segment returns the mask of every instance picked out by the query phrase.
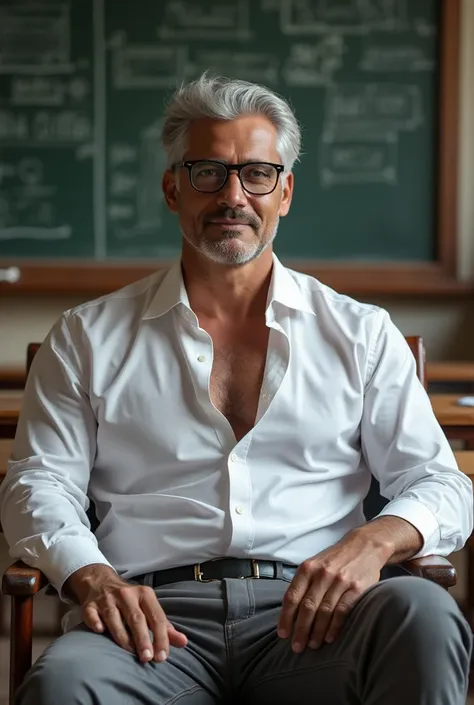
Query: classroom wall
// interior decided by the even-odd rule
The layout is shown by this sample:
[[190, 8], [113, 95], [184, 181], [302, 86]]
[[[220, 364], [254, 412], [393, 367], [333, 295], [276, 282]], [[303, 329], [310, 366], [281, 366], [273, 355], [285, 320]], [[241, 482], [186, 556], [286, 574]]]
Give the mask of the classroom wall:
[[[418, 334], [424, 336], [429, 359], [474, 359], [474, 297], [469, 301], [448, 299], [441, 300], [380, 298], [369, 301], [385, 307], [404, 334]], [[461, 107], [459, 187], [459, 239], [458, 264], [459, 274], [463, 279], [474, 281], [474, 87], [471, 79], [474, 74], [474, 0], [463, 0], [463, 8], [461, 60]], [[65, 296], [56, 298], [35, 296], [20, 298], [4, 297], [0, 302], [0, 367], [19, 366], [24, 363], [26, 344], [31, 341], [40, 341], [63, 310], [80, 303], [83, 299]]]

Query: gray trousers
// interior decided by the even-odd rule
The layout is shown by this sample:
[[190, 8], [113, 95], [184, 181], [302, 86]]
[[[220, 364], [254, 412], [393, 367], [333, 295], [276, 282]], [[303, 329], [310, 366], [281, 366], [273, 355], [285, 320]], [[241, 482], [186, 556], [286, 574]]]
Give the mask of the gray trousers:
[[169, 660], [163, 663], [140, 663], [136, 657], [122, 649], [107, 635], [95, 634], [82, 625], [58, 638], [34, 664], [18, 694], [15, 705], [209, 705], [217, 703], [241, 703], [247, 705], [433, 705], [465, 705], [472, 633], [452, 597], [440, 587], [421, 578], [395, 577], [378, 583], [366, 592], [355, 606], [338, 638], [333, 644], [295, 654], [289, 640], [281, 640], [275, 632], [283, 595], [289, 583], [273, 580], [226, 580], [212, 583], [181, 582], [158, 588], [157, 595], [170, 621], [188, 636], [188, 646], [183, 649], [171, 648]]

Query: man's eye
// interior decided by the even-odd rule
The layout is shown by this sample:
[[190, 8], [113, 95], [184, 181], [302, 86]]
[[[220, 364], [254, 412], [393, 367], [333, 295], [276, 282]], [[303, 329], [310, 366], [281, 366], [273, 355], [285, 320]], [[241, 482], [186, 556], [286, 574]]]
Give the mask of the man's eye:
[[270, 174], [266, 171], [258, 169], [252, 169], [249, 174], [250, 179], [251, 178], [260, 179], [266, 179], [270, 177]]
[[214, 177], [218, 174], [217, 173], [215, 169], [203, 169], [198, 172], [198, 177]]

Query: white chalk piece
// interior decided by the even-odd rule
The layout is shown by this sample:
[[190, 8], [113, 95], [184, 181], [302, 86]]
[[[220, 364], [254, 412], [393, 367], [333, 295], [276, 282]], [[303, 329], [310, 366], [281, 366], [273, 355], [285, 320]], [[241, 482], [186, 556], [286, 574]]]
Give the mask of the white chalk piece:
[[456, 403], [461, 406], [468, 407], [474, 407], [474, 396], [466, 396], [458, 399]]

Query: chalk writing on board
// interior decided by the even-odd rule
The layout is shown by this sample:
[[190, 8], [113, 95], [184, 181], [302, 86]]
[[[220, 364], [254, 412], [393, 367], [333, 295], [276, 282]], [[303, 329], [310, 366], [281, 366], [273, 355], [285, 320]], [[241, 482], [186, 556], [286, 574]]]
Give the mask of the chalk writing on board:
[[324, 34], [334, 32], [353, 34], [363, 34], [376, 29], [389, 31], [405, 28], [407, 23], [406, 6], [406, 0], [282, 0], [280, 14], [281, 31], [286, 34]]
[[340, 35], [333, 34], [311, 43], [296, 43], [291, 46], [290, 53], [284, 64], [282, 71], [283, 78], [288, 86], [295, 87], [326, 86], [333, 82], [335, 73], [342, 67], [345, 49], [344, 38]]
[[358, 130], [365, 129], [368, 135], [375, 129], [391, 132], [398, 130], [414, 130], [421, 126], [424, 122], [421, 89], [416, 85], [408, 84], [374, 83], [363, 84], [359, 83], [351, 84], [338, 84], [328, 88], [326, 103], [326, 125], [333, 129], [350, 129], [354, 127]]
[[398, 182], [398, 166], [399, 132], [415, 130], [422, 126], [424, 121], [421, 91], [418, 86], [410, 84], [393, 84], [372, 83], [368, 84], [339, 84], [328, 88], [325, 109], [325, 122], [321, 142], [321, 182], [325, 187], [341, 183], [358, 183], [377, 182], [395, 186]]
[[78, 104], [83, 103], [90, 93], [91, 88], [87, 80], [78, 76], [71, 77], [45, 76], [36, 75], [32, 76], [18, 75], [11, 78], [11, 96], [9, 101], [11, 106], [51, 106], [60, 107], [72, 101]]
[[165, 8], [163, 20], [157, 30], [159, 38], [166, 39], [213, 39], [217, 40], [230, 39], [246, 40], [250, 38], [249, 10], [250, 0], [202, 0], [198, 3], [194, 0], [168, 0]]
[[187, 51], [185, 46], [144, 45], [136, 44], [117, 48], [113, 50], [112, 61], [114, 86], [119, 89], [166, 88], [171, 88], [175, 86], [178, 79], [184, 75], [186, 63]]
[[360, 68], [365, 71], [386, 73], [392, 71], [398, 72], [403, 71], [417, 72], [430, 71], [435, 68], [435, 63], [432, 58], [428, 58], [424, 52], [417, 46], [400, 45], [396, 46], [388, 46], [381, 44], [376, 46], [373, 45], [366, 48], [360, 64]]
[[431, 24], [424, 18], [416, 18], [413, 22], [413, 26], [418, 35], [422, 37], [432, 37], [437, 34], [437, 30], [435, 26]]
[[224, 75], [232, 75], [244, 80], [270, 84], [278, 84], [280, 59], [272, 54], [253, 52], [243, 52], [232, 50], [217, 50], [207, 49], [196, 53], [195, 59], [190, 66], [192, 75], [198, 75], [208, 69]]
[[109, 204], [107, 211], [108, 218], [112, 221], [128, 221], [134, 218], [136, 213], [135, 208], [130, 204], [126, 204], [114, 202]]
[[0, 110], [0, 139], [10, 140], [10, 147], [13, 143], [32, 146], [45, 144], [63, 146], [68, 144], [72, 145], [90, 140], [92, 136], [92, 126], [89, 116], [81, 112], [73, 110], [50, 110], [45, 108], [34, 112], [21, 112], [17, 110]]
[[110, 146], [109, 153], [109, 161], [112, 166], [118, 166], [129, 163], [134, 163], [137, 157], [137, 152], [136, 148], [126, 143], [115, 143]]
[[415, 21], [410, 28], [403, 32], [371, 32], [362, 38], [362, 57], [359, 65], [362, 70], [373, 72], [380, 72], [384, 73], [394, 71], [419, 72], [430, 71], [435, 68], [434, 51], [434, 36], [428, 25]]
[[140, 146], [139, 163], [140, 167], [137, 198], [138, 229], [152, 229], [161, 227], [162, 218], [163, 196], [159, 187], [165, 167], [165, 156], [161, 146], [161, 138], [162, 120], [157, 120], [142, 131], [140, 137]]
[[70, 43], [71, 23], [69, 2], [50, 3], [34, 3], [30, 4], [15, 4], [0, 8], [0, 73], [17, 73], [39, 74], [71, 72], [75, 69], [70, 59]]
[[392, 186], [397, 184], [398, 141], [396, 135], [388, 133], [380, 136], [374, 135], [370, 138], [366, 135], [360, 137], [344, 135], [341, 136], [326, 134], [322, 142], [321, 153], [321, 181], [324, 186], [333, 186], [339, 184], [345, 184], [384, 183]]
[[109, 157], [110, 174], [109, 179], [109, 204], [107, 210], [109, 220], [113, 222], [113, 230], [115, 237], [121, 240], [132, 239], [145, 232], [158, 230], [162, 223], [163, 197], [159, 185], [166, 166], [164, 154], [160, 142], [162, 120], [157, 120], [144, 128], [140, 134], [140, 144], [138, 149], [126, 144], [116, 144], [111, 146]]
[[70, 225], [58, 224], [56, 214], [54, 202], [58, 187], [44, 183], [44, 166], [42, 160], [36, 157], [26, 157], [17, 161], [4, 162], [0, 163], [0, 240], [34, 239], [39, 240], [51, 240], [66, 239], [71, 237], [72, 231]]

